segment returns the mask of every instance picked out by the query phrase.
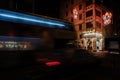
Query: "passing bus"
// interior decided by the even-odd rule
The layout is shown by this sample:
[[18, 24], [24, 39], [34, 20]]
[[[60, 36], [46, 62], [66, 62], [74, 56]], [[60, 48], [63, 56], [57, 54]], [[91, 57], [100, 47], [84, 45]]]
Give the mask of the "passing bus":
[[[11, 11], [0, 9], [0, 50], [25, 50], [40, 49], [44, 46], [50, 48], [61, 48], [65, 46], [64, 44], [65, 44], [70, 40], [74, 40], [75, 38], [75, 33], [74, 33], [72, 24], [64, 21], [47, 17], [43, 16], [39, 16], [34, 14], [35, 15], [31, 14], [19, 13], [20, 12]], [[58, 43], [59, 40], [59, 43], [63, 43], [61, 45], [59, 44]], [[40, 47], [41, 45], [42, 47]], [[61, 46], [58, 46], [59, 45]]]
[[[75, 31], [74, 33], [72, 24], [64, 21], [47, 17], [33, 14], [28, 14], [12, 11], [1, 9], [0, 10], [0, 69], [4, 70], [3, 69], [3, 68], [7, 69], [17, 67], [24, 67], [39, 64], [41, 64], [41, 62], [45, 63], [45, 61], [54, 61], [55, 59], [55, 63], [60, 63], [59, 60], [63, 60], [64, 59], [59, 59], [58, 57], [54, 56], [52, 50], [60, 49], [61, 48], [65, 48], [67, 43], [75, 40]], [[55, 55], [58, 55], [56, 52]], [[61, 54], [60, 53], [59, 58]]]

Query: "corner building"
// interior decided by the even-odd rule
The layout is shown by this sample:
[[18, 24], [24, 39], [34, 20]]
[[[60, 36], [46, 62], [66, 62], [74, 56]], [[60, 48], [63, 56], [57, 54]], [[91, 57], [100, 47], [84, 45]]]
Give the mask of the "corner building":
[[[104, 38], [109, 35], [110, 35], [110, 33], [106, 31], [105, 25], [103, 23], [103, 14], [104, 14], [108, 11], [110, 11], [104, 7], [100, 4], [102, 2], [98, 0], [63, 0], [62, 2], [61, 0], [60, 16], [60, 18], [68, 21], [73, 23], [74, 24], [74, 28], [77, 34], [77, 40], [76, 38], [77, 46], [88, 50], [97, 51], [103, 50], [104, 46], [103, 43], [104, 45]], [[108, 26], [107, 27], [108, 29]]]

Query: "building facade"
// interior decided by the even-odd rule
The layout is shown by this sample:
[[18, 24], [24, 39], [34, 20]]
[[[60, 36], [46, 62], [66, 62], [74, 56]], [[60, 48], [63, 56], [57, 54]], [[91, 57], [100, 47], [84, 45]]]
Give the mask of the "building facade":
[[[110, 20], [112, 16], [112, 14], [108, 12], [110, 11], [106, 9], [106, 8], [99, 4], [102, 2], [98, 0], [64, 0], [62, 1], [61, 2], [62, 6], [61, 4], [60, 14], [60, 18], [61, 18], [68, 21], [72, 22], [74, 24], [74, 28], [77, 34], [77, 38], [76, 40], [78, 44], [78, 47], [81, 47], [88, 50], [96, 51], [103, 50], [104, 46], [103, 43], [104, 45], [104, 38], [108, 36], [109, 34], [110, 36], [110, 31], [111, 27], [110, 24], [112, 21]], [[103, 17], [104, 14], [104, 19]]]

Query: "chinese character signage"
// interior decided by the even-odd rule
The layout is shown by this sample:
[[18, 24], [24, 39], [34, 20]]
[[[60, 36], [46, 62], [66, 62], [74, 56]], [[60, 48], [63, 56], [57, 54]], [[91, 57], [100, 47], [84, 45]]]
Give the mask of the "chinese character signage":
[[108, 12], [106, 12], [103, 16], [103, 21], [104, 25], [109, 25], [111, 22], [112, 14]]

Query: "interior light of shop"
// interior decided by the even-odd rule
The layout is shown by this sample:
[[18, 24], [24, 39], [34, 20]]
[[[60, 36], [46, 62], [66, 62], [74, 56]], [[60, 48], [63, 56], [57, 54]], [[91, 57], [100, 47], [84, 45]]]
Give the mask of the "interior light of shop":
[[102, 34], [101, 33], [93, 32], [84, 32], [83, 36], [86, 37], [90, 36], [89, 37], [91, 36], [102, 37]]

